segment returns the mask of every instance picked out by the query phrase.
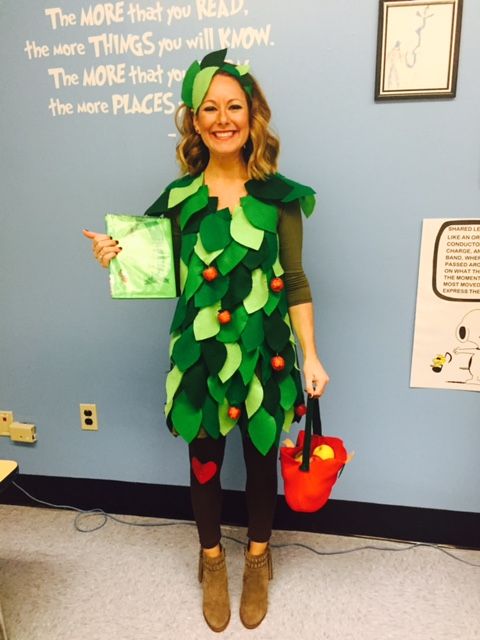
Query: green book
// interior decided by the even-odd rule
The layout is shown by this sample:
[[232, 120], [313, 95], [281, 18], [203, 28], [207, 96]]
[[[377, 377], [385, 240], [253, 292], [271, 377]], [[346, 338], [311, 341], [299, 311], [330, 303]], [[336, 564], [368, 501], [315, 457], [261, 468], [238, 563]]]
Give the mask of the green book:
[[105, 217], [107, 234], [119, 242], [122, 250], [110, 263], [110, 288], [112, 298], [125, 299], [152, 298], [176, 298], [176, 289], [171, 224], [170, 218], [162, 217], [155, 217], [107, 214]]

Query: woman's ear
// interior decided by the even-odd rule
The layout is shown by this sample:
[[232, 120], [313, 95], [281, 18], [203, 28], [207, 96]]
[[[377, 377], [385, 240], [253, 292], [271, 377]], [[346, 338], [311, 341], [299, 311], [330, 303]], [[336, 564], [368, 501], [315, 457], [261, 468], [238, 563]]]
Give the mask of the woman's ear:
[[193, 125], [196, 132], [197, 134], [201, 133], [199, 131], [197, 120], [197, 117], [193, 109], [191, 111]]

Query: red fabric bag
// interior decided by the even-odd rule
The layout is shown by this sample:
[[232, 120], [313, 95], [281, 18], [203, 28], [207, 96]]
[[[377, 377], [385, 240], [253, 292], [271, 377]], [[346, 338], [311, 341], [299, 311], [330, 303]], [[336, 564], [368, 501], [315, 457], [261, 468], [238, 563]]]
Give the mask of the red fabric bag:
[[[307, 405], [306, 424], [305, 431], [298, 432], [296, 447], [280, 446], [281, 471], [284, 481], [286, 503], [292, 510], [302, 512], [314, 512], [323, 507], [329, 499], [333, 486], [348, 461], [348, 455], [341, 438], [322, 436], [322, 431], [318, 399], [308, 398]], [[334, 457], [325, 459], [313, 453], [318, 446], [327, 445], [333, 450]]]

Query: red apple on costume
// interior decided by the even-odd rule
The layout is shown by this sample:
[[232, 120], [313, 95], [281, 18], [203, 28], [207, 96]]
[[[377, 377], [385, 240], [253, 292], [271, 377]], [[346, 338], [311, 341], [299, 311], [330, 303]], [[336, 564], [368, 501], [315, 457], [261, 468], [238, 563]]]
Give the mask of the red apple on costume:
[[300, 404], [295, 407], [295, 414], [300, 418], [307, 414], [307, 408], [305, 404]]
[[232, 319], [230, 311], [226, 310], [223, 310], [218, 313], [218, 319], [220, 324], [225, 325], [223, 324], [227, 324], [232, 321], [230, 320]]
[[273, 292], [277, 293], [281, 292], [284, 288], [284, 282], [282, 278], [276, 277], [272, 279], [270, 283], [270, 287]]
[[219, 274], [218, 270], [214, 266], [210, 266], [205, 269], [204, 269], [202, 273], [203, 277], [207, 282], [211, 282], [217, 278]]
[[284, 369], [285, 367], [285, 361], [283, 357], [278, 355], [271, 358], [271, 364], [272, 368], [276, 371], [280, 371]]
[[228, 415], [232, 420], [237, 421], [239, 418], [241, 414], [241, 410], [239, 407], [235, 406], [230, 406], [228, 410]]

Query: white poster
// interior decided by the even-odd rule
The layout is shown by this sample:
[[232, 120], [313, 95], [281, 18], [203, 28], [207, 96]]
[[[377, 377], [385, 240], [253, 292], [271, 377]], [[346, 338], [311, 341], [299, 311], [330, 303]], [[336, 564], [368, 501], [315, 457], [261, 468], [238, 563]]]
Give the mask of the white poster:
[[474, 391], [480, 391], [480, 219], [425, 219], [423, 224], [411, 376], [411, 386]]

